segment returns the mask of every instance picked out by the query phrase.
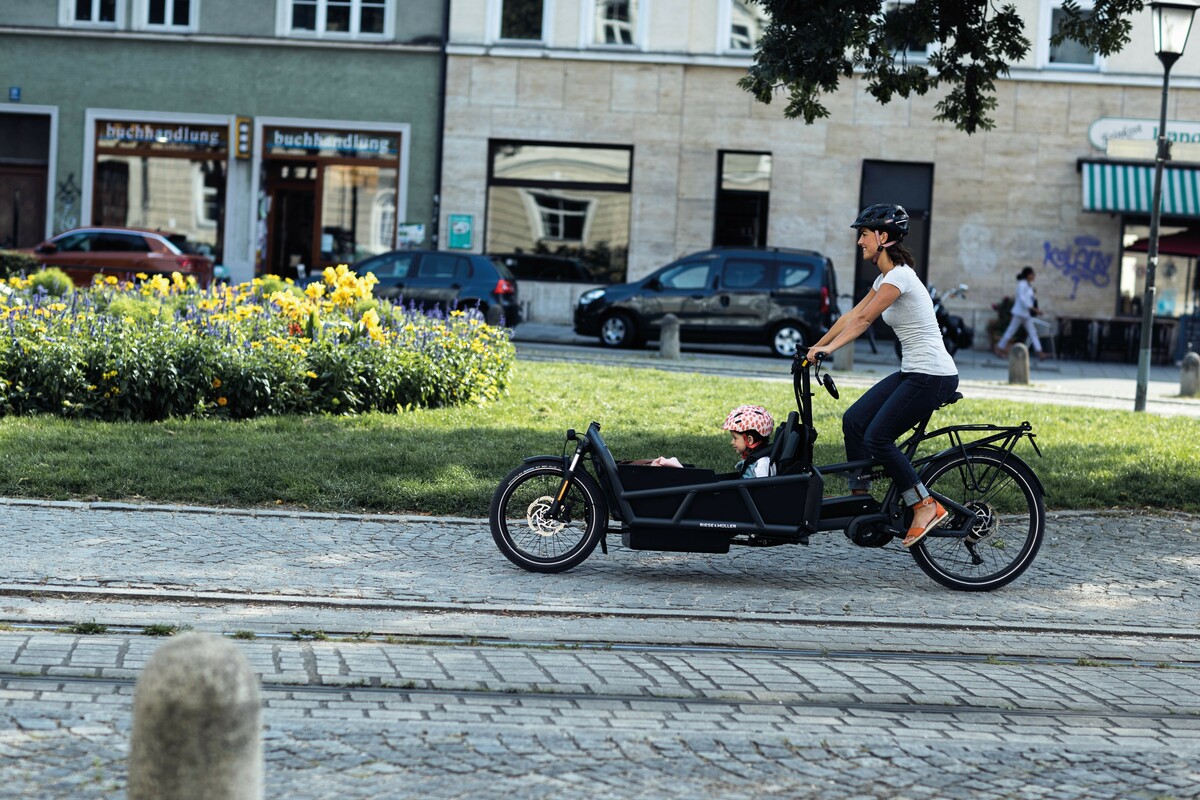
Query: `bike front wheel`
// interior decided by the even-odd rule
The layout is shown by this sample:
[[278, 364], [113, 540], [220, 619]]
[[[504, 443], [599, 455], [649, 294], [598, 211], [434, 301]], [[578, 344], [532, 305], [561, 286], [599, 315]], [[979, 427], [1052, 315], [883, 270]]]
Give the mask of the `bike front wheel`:
[[[974, 512], [975, 520], [967, 538], [942, 535], [934, 530], [910, 550], [919, 567], [937, 582], [952, 589], [964, 591], [987, 591], [1004, 586], [1022, 574], [1034, 560], [1045, 535], [1045, 508], [1041, 486], [1031, 468], [1019, 458], [1000, 450], [985, 448], [962, 454], [953, 454], [933, 464], [922, 477], [929, 489], [955, 501]], [[961, 529], [967, 520], [963, 512], [954, 512], [945, 526], [947, 530]]]
[[549, 573], [566, 571], [585, 560], [595, 548], [606, 528], [608, 515], [607, 504], [600, 487], [590, 475], [579, 470], [575, 473], [560, 504], [560, 511], [552, 518], [548, 512], [561, 487], [565, 469], [561, 459], [542, 459], [524, 464], [511, 472], [500, 484], [494, 494], [489, 513], [489, 521], [493, 537], [501, 552], [513, 563], [529, 571]]

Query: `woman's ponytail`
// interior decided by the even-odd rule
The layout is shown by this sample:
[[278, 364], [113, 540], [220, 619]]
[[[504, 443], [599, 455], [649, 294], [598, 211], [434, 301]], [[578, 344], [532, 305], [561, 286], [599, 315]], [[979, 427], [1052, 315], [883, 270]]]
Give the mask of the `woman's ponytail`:
[[912, 254], [898, 242], [887, 249], [888, 253], [893, 263], [897, 265], [910, 266], [915, 266], [915, 260]]

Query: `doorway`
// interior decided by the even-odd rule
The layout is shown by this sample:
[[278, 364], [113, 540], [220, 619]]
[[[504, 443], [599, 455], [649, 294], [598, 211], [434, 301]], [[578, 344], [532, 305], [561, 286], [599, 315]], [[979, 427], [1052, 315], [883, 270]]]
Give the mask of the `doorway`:
[[315, 162], [288, 161], [270, 163], [266, 190], [270, 199], [269, 236], [265, 272], [283, 277], [297, 279], [302, 277], [301, 270], [307, 274], [316, 267], [313, 261], [314, 228], [318, 169]]
[[0, 113], [0, 248], [23, 248], [35, 246], [47, 237], [47, 206], [49, 179], [51, 117], [45, 114], [13, 113]]
[[[930, 216], [932, 203], [933, 163], [863, 160], [859, 209], [878, 203], [893, 203], [903, 206], [910, 216], [909, 231], [903, 246], [913, 255], [916, 262], [914, 270], [923, 283], [927, 284]], [[856, 265], [853, 304], [866, 297], [879, 273], [878, 267], [861, 257], [861, 252], [855, 244], [854, 261]], [[880, 320], [875, 321], [873, 328], [877, 338], [894, 339], [892, 329]]]
[[27, 248], [35, 246], [45, 238], [46, 224], [46, 189], [48, 178], [47, 167], [17, 167], [0, 165], [0, 249]]

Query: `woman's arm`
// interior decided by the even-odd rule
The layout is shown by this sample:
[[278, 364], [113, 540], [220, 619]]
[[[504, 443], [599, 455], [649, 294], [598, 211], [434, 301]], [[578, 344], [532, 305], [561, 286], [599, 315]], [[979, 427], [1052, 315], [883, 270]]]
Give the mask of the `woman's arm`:
[[865, 309], [875, 295], [875, 290], [871, 289], [866, 296], [857, 303], [853, 309], [839, 317], [831, 327], [818, 341], [814, 346], [821, 346], [829, 344], [846, 326], [852, 315], [860, 312]]
[[873, 290], [850, 312], [841, 318], [821, 340], [808, 351], [807, 357], [812, 361], [819, 354], [827, 354], [835, 351], [858, 338], [900, 295], [900, 289], [891, 283], [883, 283], [877, 291]]

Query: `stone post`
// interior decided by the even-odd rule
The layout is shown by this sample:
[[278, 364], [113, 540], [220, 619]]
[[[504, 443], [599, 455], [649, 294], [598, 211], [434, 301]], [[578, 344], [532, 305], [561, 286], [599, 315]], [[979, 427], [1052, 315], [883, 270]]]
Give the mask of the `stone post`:
[[1009, 384], [1029, 385], [1030, 381], [1030, 367], [1028, 347], [1022, 343], [1016, 343], [1011, 346], [1009, 352]]
[[[854, 340], [836, 351], [837, 364], [840, 369], [848, 372], [853, 371], [855, 364], [855, 349], [858, 340]], [[810, 345], [806, 343], [802, 343], [798, 347], [805, 352]]]
[[680, 327], [679, 320], [676, 315], [669, 313], [662, 318], [660, 325], [659, 345], [660, 357], [667, 359], [680, 359]]
[[1180, 394], [1184, 397], [1195, 397], [1200, 395], [1200, 355], [1195, 352], [1188, 352], [1183, 358], [1181, 370]]
[[129, 761], [128, 800], [262, 800], [261, 704], [258, 680], [245, 657], [233, 643], [213, 634], [185, 633], [162, 645], [151, 657], [137, 683], [133, 707], [133, 721]]

